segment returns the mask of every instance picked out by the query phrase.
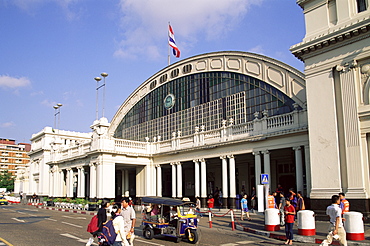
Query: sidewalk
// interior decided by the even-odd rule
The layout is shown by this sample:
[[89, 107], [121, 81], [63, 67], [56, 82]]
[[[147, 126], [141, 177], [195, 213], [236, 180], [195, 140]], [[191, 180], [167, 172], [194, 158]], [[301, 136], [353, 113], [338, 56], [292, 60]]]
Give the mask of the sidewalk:
[[[280, 227], [280, 230], [271, 232], [264, 229], [264, 213], [250, 213], [251, 221], [240, 221], [240, 210], [234, 210], [235, 226], [236, 230], [244, 231], [247, 233], [252, 233], [267, 237], [281, 240], [285, 240], [285, 234], [284, 227]], [[293, 241], [307, 243], [314, 243], [319, 244], [326, 238], [328, 225], [328, 221], [315, 221], [316, 231], [316, 236], [306, 236], [298, 235], [298, 228], [296, 224], [294, 227], [294, 237]], [[232, 230], [230, 210], [226, 209], [213, 209], [214, 217], [212, 217], [212, 228], [228, 229]], [[348, 241], [348, 245], [353, 246], [370, 246], [370, 224], [364, 224], [365, 236], [365, 240], [361, 241]], [[58, 208], [35, 205], [36, 209], [37, 208], [75, 213], [94, 215], [98, 212], [96, 211], [90, 211]], [[201, 219], [198, 215], [199, 221], [198, 226], [205, 227], [210, 227], [208, 212], [204, 213]], [[332, 245], [339, 245], [338, 241], [334, 241]], [[140, 216], [139, 211], [136, 216]], [[139, 227], [139, 224], [135, 225]]]
[[[264, 222], [264, 214], [256, 212], [257, 213], [250, 213], [251, 221], [240, 221], [240, 210], [234, 210], [235, 225], [236, 229], [247, 232], [281, 240], [286, 240], [285, 235], [284, 226], [281, 226], [279, 231], [274, 231], [270, 232], [265, 230]], [[316, 236], [306, 236], [298, 235], [298, 227], [295, 223], [294, 230], [294, 237], [293, 241], [305, 243], [314, 243], [319, 244], [326, 238], [327, 234], [328, 222], [326, 221], [315, 221]], [[219, 210], [215, 209], [213, 211], [215, 215], [212, 219], [212, 227], [218, 228], [223, 227], [224, 229], [229, 227], [231, 231], [231, 219], [230, 214], [227, 209], [223, 209]], [[365, 240], [361, 241], [351, 241], [347, 240], [348, 245], [355, 246], [370, 246], [370, 224], [364, 224]], [[208, 213], [205, 213], [203, 217], [204, 218], [200, 218], [200, 225], [209, 227], [209, 218]], [[332, 245], [339, 245], [339, 241], [334, 241]]]

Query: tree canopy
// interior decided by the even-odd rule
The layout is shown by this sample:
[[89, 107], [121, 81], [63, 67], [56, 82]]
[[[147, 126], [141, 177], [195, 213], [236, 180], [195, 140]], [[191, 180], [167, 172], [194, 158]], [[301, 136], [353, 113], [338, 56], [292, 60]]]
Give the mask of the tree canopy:
[[0, 188], [6, 188], [8, 192], [9, 191], [14, 191], [14, 176], [13, 178], [12, 174], [5, 170], [2, 170], [0, 173]]

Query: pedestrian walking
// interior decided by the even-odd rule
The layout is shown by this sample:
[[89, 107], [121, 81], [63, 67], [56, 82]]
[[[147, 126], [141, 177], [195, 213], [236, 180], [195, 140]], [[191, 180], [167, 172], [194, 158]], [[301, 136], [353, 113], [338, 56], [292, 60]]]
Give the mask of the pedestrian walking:
[[107, 222], [107, 209], [108, 209], [110, 205], [110, 201], [106, 199], [103, 199], [101, 203], [101, 207], [99, 209], [97, 214], [98, 220], [98, 224], [99, 230], [96, 232], [92, 234], [95, 236], [99, 236], [102, 231], [103, 225], [103, 224]]
[[134, 233], [134, 229], [136, 221], [136, 216], [135, 211], [133, 207], [129, 205], [130, 201], [130, 199], [126, 197], [125, 196], [122, 200], [122, 207], [121, 214], [125, 223], [124, 226], [126, 235], [130, 245], [133, 246], [133, 242], [135, 237]]
[[345, 228], [344, 230], [342, 215], [342, 211], [339, 205], [340, 203], [340, 197], [337, 195], [333, 195], [331, 199], [331, 205], [327, 207], [326, 212], [326, 213], [330, 218], [330, 223], [328, 229], [329, 232], [326, 239], [321, 243], [321, 246], [326, 246], [332, 243], [333, 239], [339, 240], [340, 245], [345, 246], [347, 246], [346, 233]]
[[[214, 199], [212, 195], [210, 194], [207, 201], [208, 208], [210, 213], [212, 213], [212, 211], [214, 207]], [[212, 216], [213, 218], [213, 215]]]
[[297, 206], [296, 210], [297, 212], [301, 210], [305, 210], [305, 206], [304, 199], [302, 195], [301, 191], [298, 191], [297, 196]]
[[200, 216], [202, 219], [203, 215], [201, 212], [201, 201], [199, 197], [196, 197], [196, 214]]
[[295, 218], [295, 214], [296, 214], [294, 206], [292, 205], [290, 200], [287, 199], [285, 202], [286, 204], [284, 208], [285, 220], [285, 231], [287, 240], [285, 243], [285, 244], [290, 245], [292, 245], [293, 239], [293, 227]]
[[349, 212], [350, 205], [347, 199], [345, 198], [345, 194], [343, 193], [339, 193], [340, 201], [340, 205], [339, 205], [342, 211], [342, 215], [347, 212]]
[[285, 221], [284, 208], [286, 204], [286, 200], [284, 196], [284, 192], [281, 192], [280, 195], [279, 209], [280, 215], [280, 225], [283, 226], [285, 225]]
[[125, 224], [123, 216], [121, 216], [121, 205], [122, 204], [118, 203], [114, 205], [113, 204], [111, 215], [111, 217], [113, 224], [114, 229], [117, 235], [114, 243], [113, 246], [129, 246], [129, 244], [127, 240], [127, 235], [125, 232]]
[[241, 219], [243, 222], [244, 218], [244, 215], [246, 215], [247, 219], [248, 220], [250, 221], [251, 219], [249, 215], [248, 203], [247, 196], [245, 193], [243, 197], [241, 200]]

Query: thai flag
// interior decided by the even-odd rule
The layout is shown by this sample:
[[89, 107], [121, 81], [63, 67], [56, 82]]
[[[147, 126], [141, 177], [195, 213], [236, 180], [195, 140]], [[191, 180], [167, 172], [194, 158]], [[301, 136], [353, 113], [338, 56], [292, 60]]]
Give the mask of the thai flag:
[[175, 42], [174, 32], [173, 31], [171, 25], [169, 25], [169, 45], [173, 48], [173, 52], [174, 56], [178, 58], [179, 56], [180, 58], [180, 51]]

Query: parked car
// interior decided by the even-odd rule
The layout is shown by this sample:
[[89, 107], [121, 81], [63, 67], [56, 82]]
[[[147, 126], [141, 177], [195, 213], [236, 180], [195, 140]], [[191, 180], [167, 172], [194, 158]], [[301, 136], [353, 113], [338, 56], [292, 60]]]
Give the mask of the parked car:
[[0, 197], [0, 205], [8, 205], [8, 201], [5, 197], [1, 196]]

